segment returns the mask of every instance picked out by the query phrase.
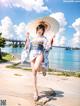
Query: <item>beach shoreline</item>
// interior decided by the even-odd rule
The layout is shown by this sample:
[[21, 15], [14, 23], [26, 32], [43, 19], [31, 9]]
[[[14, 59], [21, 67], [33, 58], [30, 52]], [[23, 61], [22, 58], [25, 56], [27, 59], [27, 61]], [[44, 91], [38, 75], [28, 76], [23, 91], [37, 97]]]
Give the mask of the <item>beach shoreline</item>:
[[[26, 106], [35, 106], [35, 104], [33, 100], [33, 96], [32, 83], [32, 72], [28, 71], [24, 71], [21, 69], [10, 69], [5, 67], [6, 65], [6, 64], [2, 64], [2, 66], [0, 63], [1, 70], [0, 71], [0, 100], [4, 98], [5, 100], [6, 98], [7, 104], [9, 106], [17, 106], [19, 105], [24, 106], [28, 105]], [[38, 73], [38, 83], [39, 93], [43, 91], [49, 90], [50, 89], [54, 90], [56, 92], [56, 96], [49, 96], [49, 98], [46, 97], [46, 96], [39, 100], [37, 103], [44, 103], [45, 100], [46, 102], [47, 103], [42, 106], [79, 106], [80, 104], [80, 87], [79, 82], [80, 84], [80, 79], [76, 77], [67, 77], [63, 76], [49, 75], [48, 73], [46, 77], [43, 77], [41, 73]], [[51, 99], [51, 100], [48, 99], [52, 98]], [[43, 105], [38, 105], [41, 106]], [[41, 93], [40, 95], [42, 95]], [[36, 106], [38, 106], [37, 104]], [[8, 65], [8, 62], [7, 64]]]
[[[9, 62], [3, 63], [1, 63], [2, 67], [5, 67], [5, 69], [16, 69], [16, 70], [20, 69], [24, 71], [31, 71], [31, 69], [30, 62], [26, 62], [22, 64], [20, 60], [21, 59], [16, 59]], [[49, 75], [53, 75], [64, 76], [70, 76], [71, 78], [71, 76], [75, 77], [79, 77], [80, 79], [80, 71], [75, 71], [65, 70], [57, 69], [53, 69], [49, 68], [47, 72]]]

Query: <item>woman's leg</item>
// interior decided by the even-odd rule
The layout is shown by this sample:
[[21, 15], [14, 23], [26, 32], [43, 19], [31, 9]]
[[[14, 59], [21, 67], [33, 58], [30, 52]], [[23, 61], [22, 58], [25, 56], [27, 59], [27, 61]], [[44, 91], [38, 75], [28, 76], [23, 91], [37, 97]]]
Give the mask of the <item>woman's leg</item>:
[[[37, 97], [38, 97], [38, 93], [37, 84], [37, 72], [40, 65], [43, 59], [43, 55], [41, 54], [37, 56], [36, 59], [34, 59], [31, 63], [32, 70], [33, 74], [33, 82], [34, 86], [33, 84], [35, 94], [33, 94]], [[35, 99], [37, 99], [36, 97]]]
[[33, 74], [33, 82], [34, 92], [36, 92], [36, 96], [38, 94], [37, 89], [36, 82], [37, 84], [37, 70], [36, 72], [34, 68], [35, 60], [35, 59], [31, 61], [31, 65]]
[[39, 71], [39, 69], [43, 60], [43, 54], [41, 53], [42, 54], [38, 55], [35, 61], [34, 67], [36, 71]]
[[38, 95], [37, 84], [37, 71], [34, 69], [35, 59], [31, 62], [31, 64], [33, 75], [33, 86], [35, 95], [39, 96]]
[[33, 75], [33, 84], [34, 96], [34, 100], [38, 100], [38, 95], [37, 82], [37, 71], [34, 69], [35, 59], [31, 62], [31, 64]]

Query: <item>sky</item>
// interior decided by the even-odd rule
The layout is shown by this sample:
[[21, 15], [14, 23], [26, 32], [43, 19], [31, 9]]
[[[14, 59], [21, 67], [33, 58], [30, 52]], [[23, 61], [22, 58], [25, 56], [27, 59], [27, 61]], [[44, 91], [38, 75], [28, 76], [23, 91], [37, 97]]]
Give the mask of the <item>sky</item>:
[[16, 39], [25, 40], [27, 30], [26, 27], [29, 22], [36, 19], [40, 17], [49, 16], [53, 17], [54, 18], [59, 22], [60, 26], [59, 31], [56, 35], [56, 37], [54, 41], [54, 45], [57, 46], [65, 46], [80, 47], [80, 4], [79, 0], [0, 0], [0, 32], [4, 33], [3, 34], [3, 37], [11, 39]]

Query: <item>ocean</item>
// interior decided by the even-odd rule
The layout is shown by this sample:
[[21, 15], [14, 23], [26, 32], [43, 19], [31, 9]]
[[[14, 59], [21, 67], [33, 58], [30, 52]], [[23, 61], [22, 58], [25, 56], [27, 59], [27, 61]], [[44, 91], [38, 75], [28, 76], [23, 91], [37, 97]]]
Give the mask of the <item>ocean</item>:
[[[52, 48], [49, 53], [49, 67], [55, 69], [63, 70], [68, 71], [80, 71], [80, 50], [67, 50], [64, 48], [60, 48], [52, 47]], [[2, 49], [2, 51], [15, 54], [20, 56], [23, 49], [24, 48], [16, 47], [18, 48], [6, 47]]]

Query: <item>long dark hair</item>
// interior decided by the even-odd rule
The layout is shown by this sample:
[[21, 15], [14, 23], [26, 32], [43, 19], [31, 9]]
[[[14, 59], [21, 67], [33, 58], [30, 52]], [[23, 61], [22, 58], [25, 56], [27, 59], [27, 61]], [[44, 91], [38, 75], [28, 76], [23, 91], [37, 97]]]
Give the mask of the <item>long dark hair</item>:
[[42, 35], [44, 35], [45, 30], [45, 26], [43, 24], [39, 24], [36, 28], [36, 32], [40, 29], [44, 30], [43, 31]]

